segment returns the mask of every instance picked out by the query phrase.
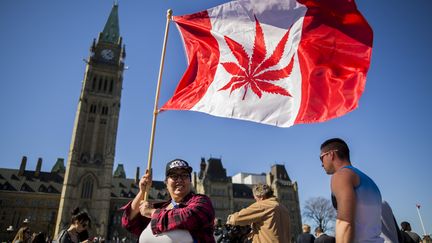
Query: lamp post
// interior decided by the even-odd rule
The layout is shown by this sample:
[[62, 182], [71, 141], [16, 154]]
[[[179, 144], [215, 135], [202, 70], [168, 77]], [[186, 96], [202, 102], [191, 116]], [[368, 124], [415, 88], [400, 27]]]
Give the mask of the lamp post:
[[420, 204], [416, 204], [416, 207], [418, 214], [421, 224], [423, 231], [423, 235], [425, 236], [427, 235], [425, 229], [422, 218], [420, 212]]

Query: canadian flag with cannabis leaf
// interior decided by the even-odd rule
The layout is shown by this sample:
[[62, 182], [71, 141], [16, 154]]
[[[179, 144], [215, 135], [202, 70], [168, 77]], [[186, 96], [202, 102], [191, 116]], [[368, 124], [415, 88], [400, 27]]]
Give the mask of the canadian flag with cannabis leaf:
[[195, 14], [173, 17], [182, 36], [189, 65], [177, 87], [173, 96], [160, 110], [188, 110], [204, 112], [212, 115], [253, 121], [283, 127], [288, 127], [294, 124], [320, 122], [344, 115], [356, 108], [361, 95], [365, 87], [366, 75], [369, 67], [372, 49], [372, 30], [358, 10], [353, 0], [236, 0]]

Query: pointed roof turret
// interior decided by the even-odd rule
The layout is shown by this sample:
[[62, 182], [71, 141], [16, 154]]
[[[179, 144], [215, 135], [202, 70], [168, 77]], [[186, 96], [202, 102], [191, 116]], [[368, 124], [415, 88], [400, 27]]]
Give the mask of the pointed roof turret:
[[112, 8], [111, 12], [108, 19], [106, 23], [103, 31], [100, 36], [100, 41], [116, 44], [120, 43], [119, 19], [118, 16], [118, 5], [119, 4], [115, 3]]
[[65, 173], [65, 169], [64, 160], [63, 158], [58, 158], [55, 164], [52, 168], [51, 173]]
[[123, 164], [118, 164], [118, 165], [114, 173], [113, 177], [116, 178], [126, 178], [126, 175]]
[[289, 177], [287, 172], [285, 166], [281, 164], [276, 164], [271, 167], [271, 171], [270, 173], [272, 177], [273, 175], [273, 179], [280, 180], [291, 181], [290, 177]]
[[207, 162], [208, 163], [205, 169], [203, 176], [204, 178], [204, 176], [213, 181], [224, 181], [228, 180], [227, 174], [226, 173], [226, 169], [223, 167], [221, 159], [215, 158], [209, 158]]

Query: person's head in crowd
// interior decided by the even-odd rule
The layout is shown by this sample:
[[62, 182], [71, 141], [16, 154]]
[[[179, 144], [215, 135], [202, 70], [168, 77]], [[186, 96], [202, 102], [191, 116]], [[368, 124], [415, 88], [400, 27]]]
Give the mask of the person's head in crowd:
[[81, 210], [77, 207], [72, 212], [71, 222], [71, 226], [79, 233], [80, 233], [88, 229], [88, 227], [90, 227], [91, 220], [87, 212], [83, 211], [79, 211]]
[[268, 185], [259, 183], [259, 184], [254, 185], [252, 190], [255, 200], [259, 201], [260, 200], [269, 199], [267, 198], [273, 197], [273, 191]]
[[311, 228], [308, 224], [304, 224], [303, 223], [302, 228], [303, 233], [310, 233]]
[[320, 149], [321, 150], [320, 155], [320, 160], [322, 164], [323, 169], [330, 175], [335, 173], [340, 166], [347, 164], [351, 164], [350, 159], [350, 153], [349, 148], [345, 141], [339, 138], [334, 138], [326, 140], [321, 146]]
[[165, 180], [168, 191], [171, 197], [174, 201], [179, 202], [187, 195], [191, 192], [191, 175], [192, 169], [187, 162], [181, 159], [175, 159], [167, 163], [166, 168], [166, 178]]
[[323, 230], [322, 228], [318, 226], [318, 227], [315, 228], [315, 234], [317, 237], [325, 232]]
[[409, 222], [405, 221], [401, 222], [401, 230], [404, 231], [410, 231], [412, 230]]

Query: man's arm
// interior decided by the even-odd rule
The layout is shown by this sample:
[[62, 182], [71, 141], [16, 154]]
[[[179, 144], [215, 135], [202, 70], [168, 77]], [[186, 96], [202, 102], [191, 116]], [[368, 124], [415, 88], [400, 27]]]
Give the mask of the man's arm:
[[150, 219], [143, 216], [145, 215], [139, 211], [145, 207], [141, 206], [143, 198], [143, 192], [148, 191], [151, 186], [152, 182], [151, 174], [147, 170], [145, 175], [141, 179], [139, 183], [139, 187], [140, 189], [134, 199], [127, 204], [120, 208], [123, 212], [122, 221], [122, 227], [126, 228], [126, 229], [134, 234], [139, 236], [144, 229], [150, 221]]
[[[149, 170], [147, 168], [145, 175], [140, 179], [139, 186], [139, 191], [133, 200], [131, 204], [131, 210], [129, 215], [129, 219], [134, 219], [140, 212], [140, 206], [143, 202], [144, 193], [148, 192], [151, 186], [152, 182], [152, 177], [151, 172], [147, 171]], [[142, 213], [141, 214], [144, 216]]]
[[358, 176], [354, 172], [349, 169], [341, 169], [332, 176], [331, 185], [332, 191], [336, 198], [338, 207], [337, 209], [336, 230], [336, 242], [341, 243], [349, 243], [353, 241], [354, 237], [356, 199], [354, 188], [356, 184], [357, 186], [359, 182]]
[[227, 223], [233, 225], [238, 225], [242, 226], [249, 225], [252, 223], [262, 219], [262, 217], [265, 213], [265, 209], [261, 207], [258, 203], [254, 203], [248, 207], [243, 209], [238, 212], [234, 213], [228, 216]]

